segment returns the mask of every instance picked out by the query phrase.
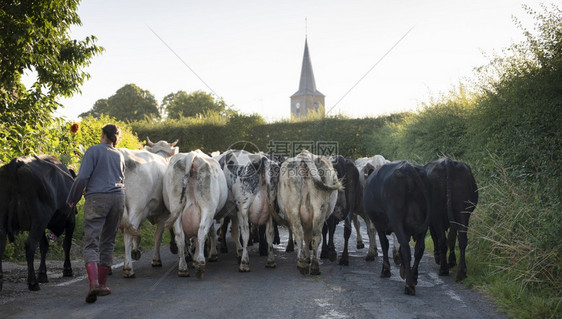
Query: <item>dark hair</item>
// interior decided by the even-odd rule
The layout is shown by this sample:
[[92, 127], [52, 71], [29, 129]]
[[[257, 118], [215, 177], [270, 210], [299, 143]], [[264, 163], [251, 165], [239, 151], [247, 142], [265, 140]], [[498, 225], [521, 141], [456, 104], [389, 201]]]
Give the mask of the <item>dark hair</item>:
[[119, 138], [120, 132], [121, 131], [119, 127], [113, 124], [106, 124], [102, 129], [102, 133], [105, 134], [108, 139], [112, 142], [114, 148], [116, 146]]

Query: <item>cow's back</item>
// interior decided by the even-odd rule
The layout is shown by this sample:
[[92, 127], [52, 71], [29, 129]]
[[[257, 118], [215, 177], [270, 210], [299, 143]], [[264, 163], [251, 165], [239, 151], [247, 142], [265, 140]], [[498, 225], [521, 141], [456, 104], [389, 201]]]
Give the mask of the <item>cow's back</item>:
[[123, 154], [125, 162], [125, 183], [126, 209], [129, 211], [146, 208], [148, 213], [147, 217], [150, 221], [152, 215], [159, 215], [164, 208], [162, 200], [162, 184], [164, 173], [167, 167], [167, 160], [161, 156], [145, 150], [131, 150], [122, 148], [118, 150]]
[[478, 201], [478, 193], [475, 179], [472, 173], [470, 166], [462, 162], [455, 161], [449, 158], [442, 158], [435, 161], [428, 163], [424, 167], [432, 187], [432, 209], [438, 218], [442, 218], [447, 227], [450, 220], [457, 220], [455, 213], [463, 211], [467, 211], [472, 212]]
[[1, 227], [7, 227], [9, 236], [18, 231], [29, 231], [33, 220], [41, 221], [58, 236], [63, 233], [65, 220], [74, 217], [74, 210], [66, 205], [66, 199], [73, 182], [73, 178], [67, 168], [55, 157], [48, 155], [41, 155], [36, 157], [19, 157], [14, 159], [0, 169], [1, 196], [0, 217]]
[[[382, 166], [373, 172], [369, 177], [366, 183], [364, 194], [364, 206], [367, 213], [376, 226], [379, 231], [390, 232], [399, 225], [409, 228], [414, 233], [421, 229], [427, 228], [429, 221], [430, 193], [429, 189], [430, 185], [424, 170], [421, 168], [415, 167], [405, 161], [397, 161]], [[400, 215], [396, 215], [399, 211]]]

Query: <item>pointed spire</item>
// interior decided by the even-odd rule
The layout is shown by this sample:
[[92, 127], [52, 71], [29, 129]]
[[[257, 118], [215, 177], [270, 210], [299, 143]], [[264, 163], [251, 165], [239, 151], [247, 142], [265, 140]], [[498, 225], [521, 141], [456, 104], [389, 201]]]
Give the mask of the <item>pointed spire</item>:
[[302, 66], [301, 70], [301, 74], [299, 86], [299, 90], [291, 96], [310, 95], [325, 96], [317, 90], [314, 77], [312, 66], [310, 59], [308, 46], [306, 38], [305, 40], [305, 45]]

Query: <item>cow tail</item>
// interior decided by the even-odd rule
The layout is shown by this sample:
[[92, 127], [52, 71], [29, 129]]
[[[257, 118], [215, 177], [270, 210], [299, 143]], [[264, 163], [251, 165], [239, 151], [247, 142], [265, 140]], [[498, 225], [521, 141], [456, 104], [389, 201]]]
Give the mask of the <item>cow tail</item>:
[[[195, 156], [194, 152], [190, 152], [185, 159], [185, 167], [184, 174], [182, 178], [182, 189], [179, 203], [179, 207], [182, 207], [185, 197], [189, 182], [190, 175], [192, 166]], [[170, 216], [166, 222], [166, 228], [170, 228], [180, 215], [182, 210], [180, 209], [172, 212]]]
[[183, 203], [183, 202], [188, 185], [192, 166], [195, 154], [191, 152], [187, 155], [186, 160], [185, 167], [185, 171], [184, 175], [182, 179], [182, 190], [180, 198], [180, 204]]
[[445, 160], [446, 183], [446, 203], [447, 215], [450, 222], [454, 222], [451, 225], [456, 228], [455, 218], [452, 205], [453, 193], [452, 195], [451, 176], [451, 167], [453, 163], [449, 160]]
[[125, 208], [121, 220], [120, 224], [120, 228], [122, 232], [131, 235], [129, 236], [137, 237], [141, 235], [139, 231], [130, 223], [129, 216], [129, 211], [126, 204], [125, 204]]
[[322, 180], [322, 177], [313, 159], [307, 159], [303, 161], [307, 167], [314, 182], [316, 186], [317, 186], [321, 189], [330, 191], [334, 190], [338, 190], [342, 189], [342, 184], [335, 175], [335, 170], [331, 169], [327, 169], [323, 171], [323, 174], [329, 175], [324, 177], [326, 181]]
[[426, 214], [425, 225], [428, 225], [430, 220], [431, 212], [431, 201], [430, 186], [425, 184], [422, 180], [420, 174], [425, 174], [425, 170], [421, 169], [422, 171], [421, 173], [417, 171], [416, 167], [411, 166], [411, 172], [413, 173], [414, 177], [414, 182], [420, 189], [423, 193], [424, 198], [426, 203]]

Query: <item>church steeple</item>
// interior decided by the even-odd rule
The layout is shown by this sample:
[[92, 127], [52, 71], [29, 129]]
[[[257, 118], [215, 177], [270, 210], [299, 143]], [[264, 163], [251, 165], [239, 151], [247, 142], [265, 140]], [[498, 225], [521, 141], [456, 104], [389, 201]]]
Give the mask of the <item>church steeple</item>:
[[316, 89], [316, 85], [311, 62], [308, 47], [307, 39], [305, 39], [305, 45], [298, 91], [291, 96], [291, 117], [295, 118], [307, 116], [311, 112], [318, 112], [324, 115], [324, 95]]

